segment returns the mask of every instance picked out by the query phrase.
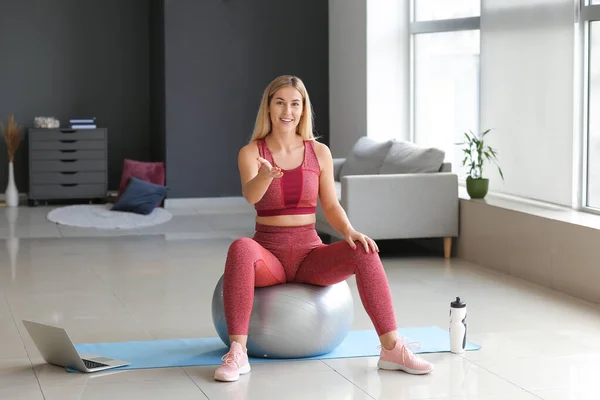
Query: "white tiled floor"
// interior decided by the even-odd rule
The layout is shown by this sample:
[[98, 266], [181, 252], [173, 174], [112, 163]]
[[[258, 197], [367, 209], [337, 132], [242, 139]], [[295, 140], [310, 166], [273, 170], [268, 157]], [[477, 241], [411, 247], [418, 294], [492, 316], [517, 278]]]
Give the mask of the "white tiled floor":
[[[455, 259], [448, 261], [436, 256], [405, 255], [383, 256], [401, 326], [437, 325], [446, 328], [449, 303], [457, 294], [469, 302], [469, 339], [482, 345], [482, 350], [460, 356], [444, 353], [424, 356], [438, 366], [433, 375], [419, 376], [376, 370], [376, 358], [258, 364], [237, 382], [229, 384], [212, 381], [213, 367], [119, 371], [91, 374], [68, 373], [64, 370], [44, 363], [20, 321], [27, 318], [65, 326], [75, 342], [117, 341], [216, 336], [210, 314], [212, 291], [222, 271], [228, 246], [235, 237], [252, 235], [253, 219], [252, 214], [201, 214], [198, 209], [176, 210], [174, 218], [164, 225], [114, 235], [109, 232], [55, 226], [44, 218], [49, 208], [0, 209], [0, 302], [0, 399], [43, 399], [52, 400], [93, 399], [393, 399], [511, 400], [556, 399], [584, 400], [600, 398], [600, 307]], [[359, 302], [354, 279], [349, 280], [358, 305], [354, 329], [372, 329], [370, 322]]]

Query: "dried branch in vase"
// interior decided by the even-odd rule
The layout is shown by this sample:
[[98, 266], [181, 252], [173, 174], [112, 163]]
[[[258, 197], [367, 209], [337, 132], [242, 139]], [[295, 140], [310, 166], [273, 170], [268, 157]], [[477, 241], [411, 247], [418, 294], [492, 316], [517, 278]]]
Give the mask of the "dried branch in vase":
[[21, 134], [22, 126], [16, 124], [13, 114], [8, 119], [8, 127], [6, 127], [0, 123], [0, 127], [1, 129], [7, 145], [7, 151], [10, 163], [14, 162], [14, 156], [16, 152], [20, 145], [22, 139]]

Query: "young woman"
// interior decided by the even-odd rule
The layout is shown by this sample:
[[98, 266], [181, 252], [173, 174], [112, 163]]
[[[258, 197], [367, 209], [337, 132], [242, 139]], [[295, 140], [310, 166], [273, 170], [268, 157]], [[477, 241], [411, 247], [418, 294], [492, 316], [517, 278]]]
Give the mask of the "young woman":
[[[374, 325], [382, 345], [378, 368], [400, 370], [414, 374], [430, 373], [434, 368], [431, 364], [415, 355], [398, 336], [391, 294], [375, 241], [353, 228], [338, 200], [335, 189], [332, 156], [327, 146], [316, 141], [313, 132], [312, 108], [306, 88], [300, 78], [285, 75], [274, 79], [264, 92], [250, 143], [239, 150], [238, 161], [244, 198], [257, 210], [255, 234], [253, 238], [241, 238], [234, 241], [228, 250], [223, 283], [225, 315], [231, 343], [230, 351], [223, 357], [223, 364], [215, 371], [215, 380], [234, 381], [250, 370], [246, 349], [247, 336], [255, 288], [291, 282], [304, 283], [323, 286], [336, 284], [355, 275], [361, 301]], [[319, 197], [324, 212], [330, 225], [344, 236], [345, 240], [329, 245], [322, 243], [315, 229], [315, 211]]]

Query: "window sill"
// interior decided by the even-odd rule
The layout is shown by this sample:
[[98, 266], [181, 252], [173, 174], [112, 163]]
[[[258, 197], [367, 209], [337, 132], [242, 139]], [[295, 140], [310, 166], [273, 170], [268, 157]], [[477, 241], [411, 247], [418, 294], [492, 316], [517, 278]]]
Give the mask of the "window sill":
[[470, 198], [464, 185], [459, 184], [459, 197], [461, 200], [484, 204], [491, 206], [528, 214], [557, 221], [568, 223], [579, 226], [600, 230], [600, 215], [563, 206], [530, 199], [507, 195], [499, 193], [489, 192], [485, 199], [472, 199]]

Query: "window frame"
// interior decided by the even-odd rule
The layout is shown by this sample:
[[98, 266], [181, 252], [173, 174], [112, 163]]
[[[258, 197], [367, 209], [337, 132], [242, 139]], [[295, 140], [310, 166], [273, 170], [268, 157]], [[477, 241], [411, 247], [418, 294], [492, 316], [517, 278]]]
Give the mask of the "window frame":
[[579, 120], [581, 125], [576, 126], [576, 137], [575, 144], [576, 158], [573, 162], [579, 164], [577, 181], [576, 198], [575, 205], [578, 210], [600, 215], [600, 207], [593, 207], [588, 204], [589, 176], [588, 170], [589, 166], [589, 141], [590, 135], [589, 128], [590, 104], [589, 100], [590, 90], [590, 57], [591, 46], [590, 39], [590, 24], [597, 21], [600, 27], [600, 4], [591, 5], [591, 0], [577, 0], [576, 5], [576, 40], [575, 73], [580, 75], [575, 77], [576, 81], [575, 90], [580, 92], [576, 95], [575, 108], [575, 118]]
[[[416, 10], [415, 3], [420, 0], [411, 0], [410, 3], [409, 46], [409, 68], [410, 96], [409, 136], [409, 140], [414, 143], [416, 139], [415, 120], [416, 89], [415, 91], [416, 76], [415, 37], [420, 34], [434, 33], [453, 32], [476, 30], [480, 31], [481, 15], [477, 16], [454, 18], [450, 19], [428, 20], [416, 21]], [[453, 171], [459, 176], [459, 182], [464, 183], [465, 179], [461, 178], [459, 171], [462, 167], [461, 165], [453, 165]], [[477, 78], [478, 83], [479, 99], [481, 99], [481, 68]], [[477, 112], [480, 116], [481, 110], [481, 104], [479, 100]], [[481, 39], [479, 42], [480, 55], [481, 53]], [[479, 127], [474, 128], [479, 130]]]
[[[575, 85], [574, 120], [574, 175], [574, 209], [600, 215], [600, 207], [588, 206], [589, 152], [589, 107], [590, 77], [589, 73], [590, 51], [590, 24], [597, 21], [600, 27], [600, 4], [591, 4], [592, 0], [574, 0], [576, 29], [575, 36], [575, 48], [576, 52], [574, 60]], [[416, 21], [416, 15], [415, 2], [420, 0], [410, 0], [410, 26], [409, 30], [410, 50], [409, 58], [410, 90], [410, 128], [409, 133], [410, 141], [414, 142], [416, 138], [415, 125], [415, 104], [416, 100], [415, 85], [415, 36], [419, 34], [471, 30], [480, 30], [481, 15], [477, 16], [451, 19]], [[478, 75], [479, 87], [481, 92], [481, 74]], [[480, 104], [477, 112], [481, 112]]]

